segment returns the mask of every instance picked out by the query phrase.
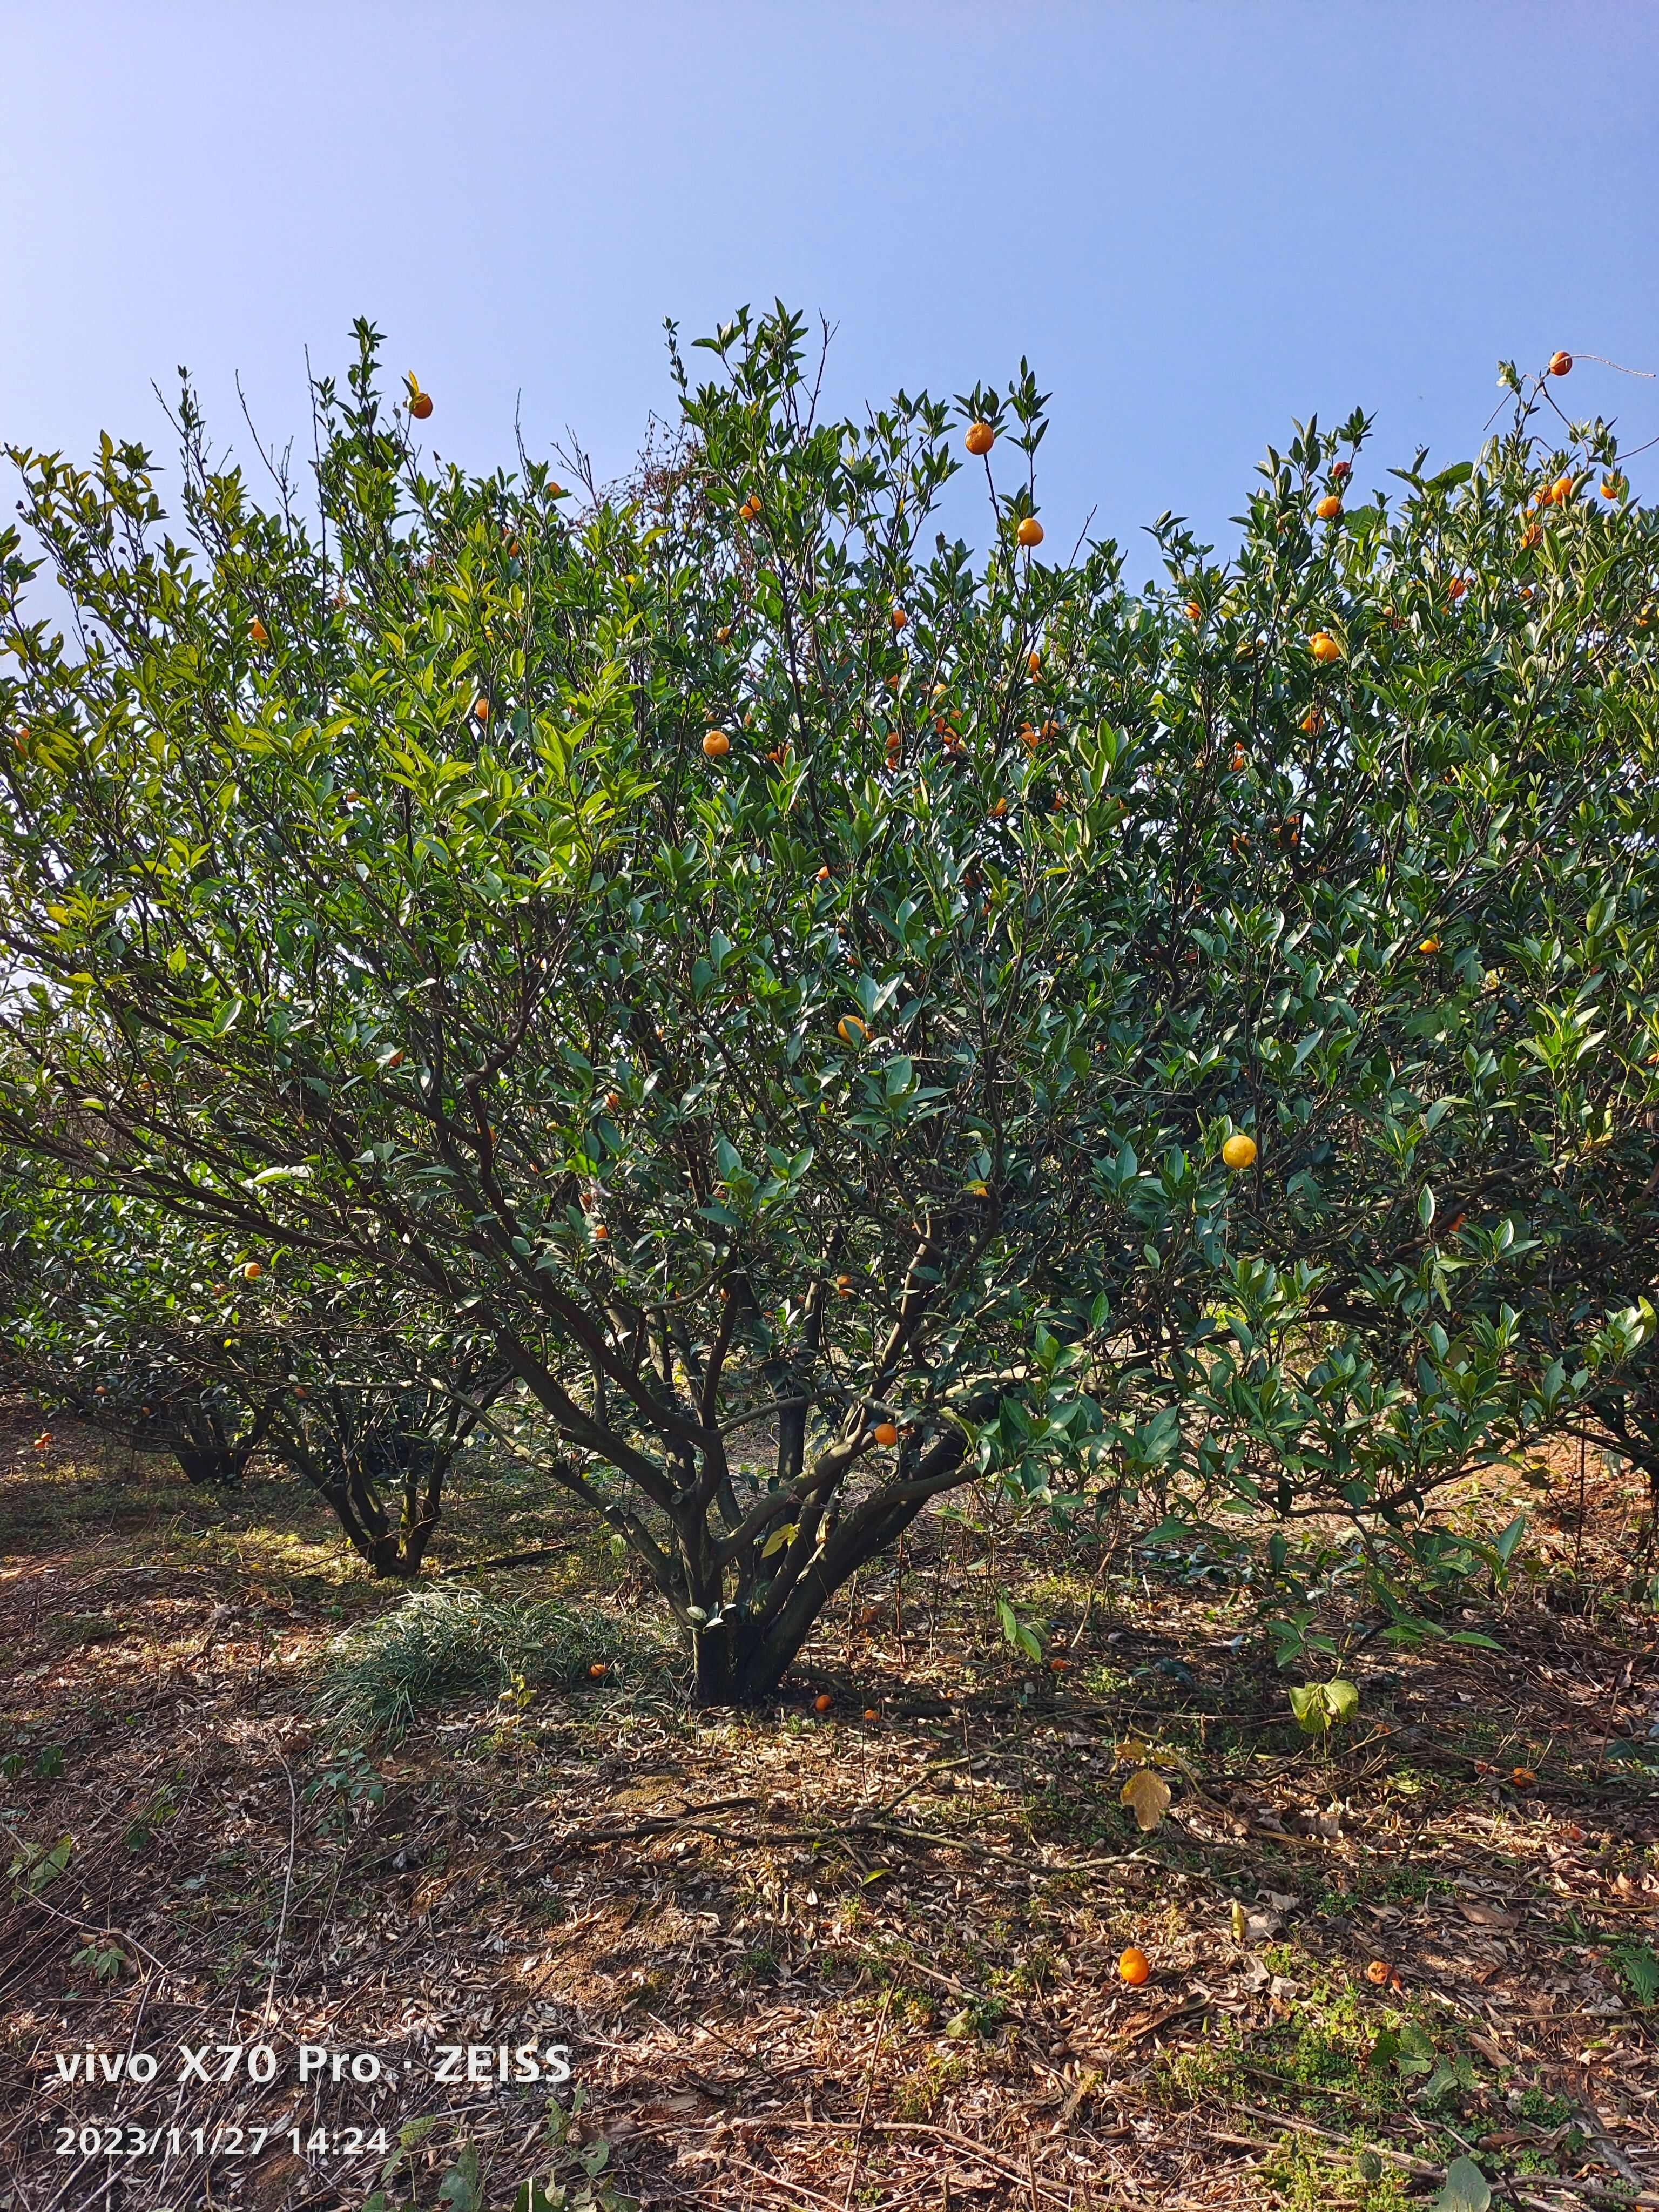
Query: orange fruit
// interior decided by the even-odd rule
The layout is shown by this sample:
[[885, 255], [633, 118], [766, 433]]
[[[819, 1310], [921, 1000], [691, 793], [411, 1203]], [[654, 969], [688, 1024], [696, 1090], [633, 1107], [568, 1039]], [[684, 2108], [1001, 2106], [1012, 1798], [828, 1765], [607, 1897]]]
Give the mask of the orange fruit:
[[878, 1720], [880, 1717], [878, 1710], [873, 1707], [866, 1707], [864, 1711], [864, 1717], [866, 1722], [872, 1722]]
[[241, 1271], [244, 1279], [251, 1282], [258, 1279], [262, 1276], [264, 1270], [260, 1263], [251, 1260]]
[[813, 1709], [821, 1714], [830, 1711], [833, 1705], [833, 1698], [829, 1693], [825, 1692], [818, 1695], [813, 1701]]
[[1556, 480], [1550, 488], [1550, 494], [1553, 503], [1559, 505], [1569, 503], [1573, 496], [1574, 484], [1571, 476], [1563, 476]]
[[269, 634], [261, 619], [256, 616], [250, 625], [250, 636], [254, 645], [262, 647], [269, 643]]
[[890, 1421], [883, 1421], [876, 1425], [873, 1431], [874, 1442], [881, 1448], [890, 1449], [896, 1443], [898, 1432], [896, 1425]]
[[908, 623], [908, 614], [902, 607], [894, 606], [890, 612], [890, 620], [896, 631], [902, 630]]
[[851, 1047], [857, 1047], [864, 1042], [867, 1034], [866, 1026], [860, 1017], [849, 1014], [842, 1018], [838, 1024], [837, 1034], [842, 1042]]
[[1042, 525], [1033, 514], [1022, 519], [1018, 526], [1016, 535], [1018, 544], [1024, 548], [1031, 549], [1042, 544], [1045, 533]]
[[730, 738], [723, 730], [713, 729], [707, 732], [702, 741], [702, 750], [707, 757], [713, 758], [720, 758], [726, 755], [730, 748]]
[[1189, 622], [1197, 624], [1201, 619], [1203, 611], [1200, 604], [1195, 600], [1190, 600], [1185, 605], [1184, 612]]
[[1249, 1135], [1242, 1132], [1237, 1132], [1228, 1137], [1221, 1148], [1221, 1157], [1224, 1164], [1230, 1170], [1241, 1171], [1251, 1167], [1257, 1157], [1257, 1145]]
[[1387, 1984], [1392, 1970], [1389, 1962], [1376, 1958], [1370, 1962], [1365, 1970], [1367, 1980], [1376, 1986], [1383, 1986]]
[[1441, 941], [1437, 936], [1431, 935], [1419, 942], [1417, 948], [1419, 954], [1431, 955], [1439, 952], [1441, 947]]
[[821, 883], [830, 880], [830, 872], [827, 865], [820, 867], [816, 878], [817, 882]]
[[1308, 641], [1309, 649], [1315, 660], [1322, 665], [1330, 665], [1341, 658], [1341, 647], [1334, 638], [1327, 631], [1321, 629], [1311, 634]]
[[1235, 744], [1231, 752], [1231, 768], [1236, 772], [1242, 772], [1247, 765], [1247, 756], [1245, 749], [1242, 744]]
[[1340, 459], [1333, 464], [1330, 473], [1333, 482], [1339, 483], [1344, 483], [1352, 473], [1352, 464], [1345, 459]]
[[1028, 655], [1028, 672], [1033, 678], [1041, 675], [1042, 661], [1040, 653], [1033, 649]]
[[968, 451], [977, 457], [988, 453], [994, 441], [996, 432], [991, 424], [983, 421], [976, 421], [969, 426], [964, 436], [964, 443]]
[[590, 1665], [587, 1670], [588, 1679], [597, 1681], [605, 1679], [608, 1672], [606, 1663], [596, 1662]]
[[1121, 1955], [1118, 1964], [1120, 1978], [1129, 1986], [1139, 1987], [1148, 1980], [1151, 1972], [1150, 1962], [1143, 1951], [1135, 1947], [1128, 1947]]
[[1062, 1655], [1050, 1658], [1048, 1663], [1050, 1672], [1060, 1674], [1070, 1670], [1073, 1662]]
[[1523, 1766], [1518, 1766], [1512, 1770], [1511, 1779], [1516, 1788], [1523, 1790], [1537, 1783], [1537, 1776], [1534, 1771]]
[[614, 1091], [607, 1093], [605, 1102], [606, 1110], [614, 1112], [620, 1105], [620, 1095]]
[[1322, 717], [1318, 708], [1315, 706], [1310, 708], [1300, 722], [1299, 726], [1304, 733], [1311, 735], [1319, 733], [1322, 727]]
[[723, 645], [729, 642], [732, 633], [730, 626], [723, 626], [715, 632], [716, 641]]
[[836, 1279], [836, 1285], [838, 1295], [843, 1297], [849, 1297], [853, 1292], [853, 1284], [851, 1277], [846, 1274], [841, 1274]]
[[476, 702], [473, 710], [474, 716], [482, 723], [487, 724], [490, 715], [490, 708], [489, 702], [486, 698], [481, 697]]
[[1571, 354], [1564, 349], [1559, 349], [1553, 354], [1548, 365], [1547, 374], [1555, 376], [1564, 376], [1571, 371], [1573, 365], [1573, 358]]
[[430, 395], [423, 392], [419, 392], [412, 398], [410, 404], [410, 412], [416, 420], [424, 421], [428, 419], [432, 414], [434, 403]]
[[1620, 495], [1621, 487], [1618, 480], [1613, 478], [1605, 478], [1600, 487], [1601, 495], [1605, 500], [1616, 501]]
[[1339, 518], [1343, 511], [1340, 497], [1334, 494], [1328, 494], [1317, 502], [1315, 511], [1316, 517], [1322, 520], [1329, 521]]
[[1006, 797], [1000, 797], [994, 803], [990, 810], [991, 816], [994, 817], [1006, 814], [1008, 801]]
[[609, 1231], [607, 1226], [602, 1223], [594, 1225], [593, 1235], [596, 1242], [609, 1241]]
[[1520, 545], [1523, 550], [1535, 548], [1541, 540], [1542, 532], [1539, 524], [1534, 520], [1528, 522], [1521, 534]]

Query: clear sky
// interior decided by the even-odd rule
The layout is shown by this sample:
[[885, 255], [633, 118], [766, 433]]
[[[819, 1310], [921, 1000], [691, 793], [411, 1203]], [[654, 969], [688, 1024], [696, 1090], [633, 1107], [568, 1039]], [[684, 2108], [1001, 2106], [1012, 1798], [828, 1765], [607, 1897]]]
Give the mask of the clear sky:
[[[191, 365], [216, 429], [251, 460], [233, 382], [239, 371], [263, 434], [304, 432], [305, 365], [343, 367], [354, 313], [381, 324], [393, 372], [413, 367], [436, 401], [430, 442], [480, 468], [511, 460], [515, 404], [533, 449], [572, 425], [606, 471], [626, 465], [652, 409], [669, 404], [659, 325], [671, 314], [693, 337], [740, 302], [783, 298], [838, 324], [830, 396], [847, 409], [902, 386], [953, 392], [1030, 360], [1054, 404], [1038, 495], [1065, 542], [1087, 514], [1124, 539], [1166, 507], [1224, 536], [1266, 441], [1285, 442], [1292, 416], [1376, 410], [1376, 469], [1429, 443], [1442, 463], [1473, 451], [1492, 405], [1498, 356], [1538, 366], [1559, 344], [1582, 356], [1563, 401], [1620, 416], [1630, 439], [1659, 436], [1659, 387], [1595, 367], [1583, 354], [1659, 370], [1659, 9], [1646, 0], [642, 0], [169, 4], [169, 0], [0, 0], [0, 438], [85, 454], [99, 429], [167, 443], [150, 384]], [[1659, 485], [1658, 451], [1632, 471], [1644, 493]]]

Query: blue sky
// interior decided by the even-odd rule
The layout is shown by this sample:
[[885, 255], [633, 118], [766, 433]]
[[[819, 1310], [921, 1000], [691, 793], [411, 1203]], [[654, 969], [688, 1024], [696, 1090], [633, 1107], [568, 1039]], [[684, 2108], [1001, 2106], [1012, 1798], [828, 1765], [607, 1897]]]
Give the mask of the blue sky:
[[[1054, 404], [1038, 494], [1066, 541], [1087, 514], [1124, 539], [1167, 507], [1224, 539], [1265, 442], [1285, 442], [1292, 416], [1376, 411], [1375, 470], [1428, 443], [1443, 463], [1474, 450], [1492, 405], [1498, 356], [1538, 365], [1559, 344], [1581, 356], [1564, 401], [1620, 416], [1632, 441], [1659, 435], [1659, 386], [1595, 367], [1584, 354], [1659, 370], [1659, 9], [1648, 5], [1170, 0], [933, 4], [935, 0], [607, 0], [607, 4], [0, 4], [0, 438], [83, 454], [100, 429], [167, 442], [150, 386], [191, 365], [217, 430], [252, 459], [234, 388], [238, 372], [265, 436], [304, 432], [306, 345], [317, 368], [343, 366], [355, 313], [382, 325], [392, 370], [413, 367], [436, 399], [430, 442], [480, 468], [511, 459], [515, 404], [532, 449], [571, 425], [607, 470], [625, 465], [652, 408], [668, 404], [661, 319], [696, 335], [741, 301], [784, 298], [838, 324], [830, 396], [849, 410], [902, 384], [951, 392], [1030, 359]], [[1659, 483], [1656, 452], [1632, 471], [1639, 489]]]

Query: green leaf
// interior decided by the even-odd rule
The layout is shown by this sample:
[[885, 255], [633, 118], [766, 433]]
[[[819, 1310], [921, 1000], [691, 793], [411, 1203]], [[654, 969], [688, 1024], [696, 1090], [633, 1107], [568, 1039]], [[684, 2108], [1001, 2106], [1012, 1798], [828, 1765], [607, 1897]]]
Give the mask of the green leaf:
[[1659, 1959], [1650, 1946], [1628, 1943], [1615, 1946], [1610, 1955], [1638, 2007], [1651, 2007], [1659, 1997]]
[[1448, 2169], [1446, 2180], [1434, 2203], [1433, 2212], [1488, 2212], [1492, 2201], [1491, 2186], [1479, 2167], [1467, 2157], [1458, 2157]]

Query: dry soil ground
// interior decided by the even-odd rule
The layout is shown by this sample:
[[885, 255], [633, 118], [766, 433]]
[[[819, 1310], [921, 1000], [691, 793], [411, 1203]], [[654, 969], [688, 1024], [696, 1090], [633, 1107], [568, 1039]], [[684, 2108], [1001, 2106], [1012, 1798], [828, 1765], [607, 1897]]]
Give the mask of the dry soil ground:
[[[336, 1742], [316, 1706], [333, 1638], [398, 1601], [356, 1573], [306, 1500], [274, 1480], [215, 1497], [97, 1446], [16, 1403], [0, 1419], [0, 2206], [11, 2212], [361, 2207], [410, 2121], [434, 2122], [410, 2143], [387, 2201], [502, 2212], [532, 2173], [594, 2203], [975, 2212], [1433, 2204], [1460, 2157], [1478, 2165], [1498, 2205], [1658, 2204], [1659, 1668], [1635, 1486], [1572, 1461], [1535, 1491], [1521, 1572], [1461, 1620], [1502, 1647], [1357, 1644], [1340, 1577], [1318, 1602], [1362, 1691], [1358, 1722], [1325, 1749], [1295, 1728], [1249, 1591], [1198, 1559], [937, 1521], [830, 1616], [776, 1706], [737, 1717], [690, 1712], [672, 1668], [643, 1646], [617, 1567], [574, 1547], [544, 1568], [481, 1578], [487, 1595], [584, 1595], [563, 1680], [432, 1705], [399, 1741]], [[572, 2086], [438, 2080], [442, 2045], [569, 2045]], [[1160, 1760], [1174, 1802], [1145, 1836], [1119, 1800], [1126, 1774]], [[999, 1593], [1040, 1626], [1060, 1672], [1020, 1657], [995, 1632]], [[568, 1535], [521, 1493], [505, 1523], [514, 1546]], [[180, 2046], [211, 2046], [207, 2081], [178, 2080]], [[102, 2078], [125, 2053], [149, 2052], [153, 2081]], [[464, 1495], [440, 1567], [471, 1550]], [[295, 2080], [302, 2043], [330, 2052], [322, 2080]], [[1142, 1988], [1116, 1976], [1127, 1943], [1152, 1962]], [[352, 2082], [350, 2054], [378, 2061], [379, 2082]]]

